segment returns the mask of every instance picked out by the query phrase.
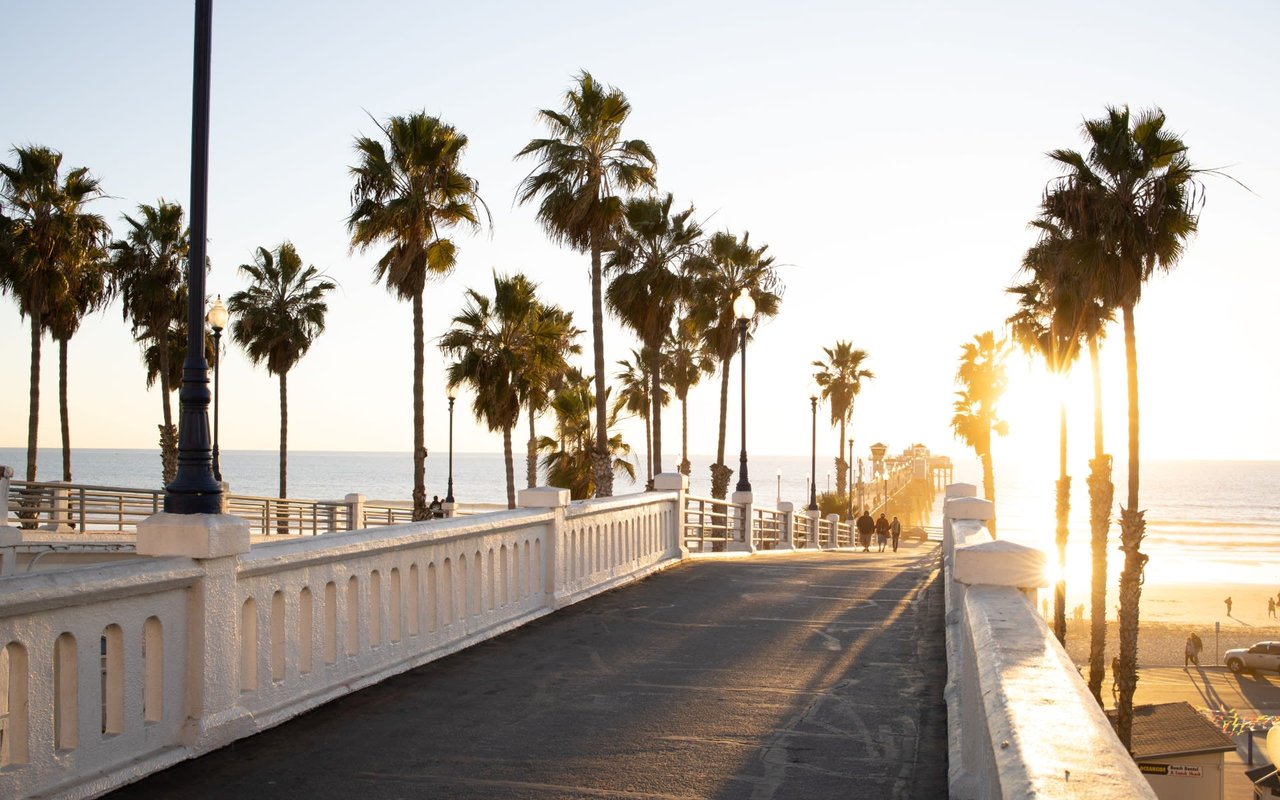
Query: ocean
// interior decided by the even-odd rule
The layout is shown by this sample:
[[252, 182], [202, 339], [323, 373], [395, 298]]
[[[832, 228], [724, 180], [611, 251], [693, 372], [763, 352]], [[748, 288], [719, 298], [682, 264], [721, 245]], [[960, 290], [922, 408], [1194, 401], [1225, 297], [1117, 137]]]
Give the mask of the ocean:
[[[1280, 461], [1144, 461], [1140, 497], [1147, 514], [1148, 581], [1280, 585]], [[412, 470], [409, 453], [293, 451], [289, 454], [288, 493], [297, 498], [338, 499], [351, 492], [362, 492], [369, 500], [406, 500], [411, 496]], [[1055, 460], [1042, 464], [995, 463], [998, 528], [1000, 536], [1053, 551]], [[154, 450], [77, 449], [73, 453], [73, 476], [76, 483], [127, 488], [160, 488], [160, 459]], [[807, 506], [810, 459], [791, 456], [750, 456], [749, 475], [759, 504], [771, 505], [779, 499]], [[505, 503], [505, 473], [501, 453], [458, 453], [454, 455], [455, 496], [463, 503]], [[1087, 465], [1073, 466], [1068, 569], [1069, 603], [1086, 602], [1089, 548]], [[275, 496], [277, 487], [277, 452], [229, 450], [221, 454], [223, 476], [236, 494]], [[447, 456], [433, 453], [426, 461], [427, 496], [446, 494]], [[709, 456], [692, 456], [691, 494], [710, 496]], [[957, 447], [953, 454], [956, 480], [981, 485], [980, 466]], [[40, 448], [39, 478], [56, 479], [61, 473], [61, 452], [56, 448]], [[25, 472], [24, 448], [0, 448], [0, 464], [12, 465], [18, 478]], [[1114, 586], [1120, 563], [1117, 522], [1112, 524], [1109, 585]], [[818, 491], [835, 487], [830, 458], [818, 459]], [[645, 478], [642, 463], [635, 483], [621, 476], [614, 485], [617, 494], [639, 491]], [[1122, 463], [1114, 476], [1117, 506], [1126, 491]], [[516, 486], [524, 486], [524, 457], [517, 453]], [[666, 457], [665, 468], [673, 471], [679, 457]], [[737, 453], [728, 458], [736, 469]]]

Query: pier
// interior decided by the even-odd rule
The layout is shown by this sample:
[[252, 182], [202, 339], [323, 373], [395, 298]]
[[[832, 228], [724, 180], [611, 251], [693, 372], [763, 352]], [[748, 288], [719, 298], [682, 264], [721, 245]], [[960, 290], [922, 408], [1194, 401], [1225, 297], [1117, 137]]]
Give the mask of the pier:
[[[148, 519], [136, 527], [136, 548], [105, 556], [91, 549], [60, 553], [69, 563], [34, 563], [41, 538], [92, 539], [99, 534], [8, 514], [0, 545], [0, 795], [7, 797], [273, 796], [285, 790], [312, 797], [396, 797], [429, 792], [466, 797], [767, 797], [1056, 796], [1066, 789], [1101, 798], [1153, 797], [1033, 606], [1038, 552], [990, 539], [983, 524], [992, 510], [964, 484], [947, 486], [941, 531], [905, 542], [897, 553], [863, 553], [839, 516], [755, 505], [749, 493], [732, 501], [690, 497], [684, 476], [663, 473], [650, 493], [569, 503], [567, 491], [545, 487], [522, 491], [518, 510], [304, 535], [251, 534], [248, 520], [214, 515], [203, 534], [180, 536]], [[932, 489], [935, 477], [927, 463], [903, 464], [880, 483], [886, 509]], [[68, 489], [58, 513], [74, 516]]]

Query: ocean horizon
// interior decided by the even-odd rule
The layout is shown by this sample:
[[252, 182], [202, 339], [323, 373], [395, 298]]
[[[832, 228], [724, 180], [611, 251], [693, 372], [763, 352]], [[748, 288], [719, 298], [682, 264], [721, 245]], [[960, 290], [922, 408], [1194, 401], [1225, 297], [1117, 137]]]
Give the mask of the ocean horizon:
[[[1140, 497], [1147, 514], [1147, 535], [1143, 548], [1152, 555], [1147, 572], [1150, 580], [1169, 582], [1280, 584], [1280, 461], [1151, 460], [1144, 461]], [[294, 498], [332, 500], [358, 491], [371, 500], [409, 500], [412, 488], [412, 466], [409, 452], [297, 451], [289, 452], [288, 494]], [[1037, 546], [1053, 554], [1055, 464], [1004, 464], [996, 462], [996, 505], [1000, 537]], [[73, 479], [75, 483], [121, 488], [162, 489], [159, 452], [153, 449], [78, 449], [73, 450]], [[759, 505], [772, 506], [780, 499], [804, 508], [808, 501], [810, 458], [806, 456], [749, 455], [749, 477]], [[505, 470], [502, 453], [454, 453], [454, 496], [463, 504], [505, 504]], [[276, 497], [278, 485], [277, 450], [229, 450], [221, 453], [222, 473], [233, 494]], [[1087, 466], [1073, 467], [1068, 555], [1068, 576], [1086, 575], [1090, 564], [1087, 479]], [[446, 495], [448, 456], [432, 453], [426, 461], [427, 497]], [[691, 455], [690, 494], [710, 496], [709, 455]], [[61, 449], [39, 448], [38, 479], [55, 480], [61, 476]], [[981, 468], [976, 458], [954, 458], [954, 480], [978, 484], [981, 497]], [[24, 475], [26, 448], [0, 448], [0, 463], [12, 466], [18, 479]], [[1118, 521], [1113, 517], [1108, 584], [1113, 585], [1120, 565]], [[832, 459], [818, 459], [818, 492], [836, 488]], [[620, 475], [615, 482], [615, 494], [641, 492], [646, 475], [641, 461], [635, 482]], [[1115, 482], [1116, 514], [1125, 492], [1124, 464], [1116, 464]], [[1070, 603], [1086, 602], [1087, 585], [1069, 579]], [[526, 485], [523, 451], [515, 454], [516, 490]], [[663, 456], [665, 471], [675, 471], [679, 454]], [[737, 469], [737, 452], [725, 459]]]

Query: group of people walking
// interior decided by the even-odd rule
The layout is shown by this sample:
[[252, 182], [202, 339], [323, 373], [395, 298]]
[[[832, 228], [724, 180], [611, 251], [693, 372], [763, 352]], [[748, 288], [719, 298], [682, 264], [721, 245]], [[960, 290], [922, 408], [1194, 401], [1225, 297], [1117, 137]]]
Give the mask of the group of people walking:
[[898, 517], [894, 516], [891, 521], [887, 519], [885, 514], [881, 513], [878, 518], [873, 519], [868, 508], [864, 508], [862, 514], [856, 518], [855, 525], [863, 552], [870, 552], [873, 533], [878, 541], [878, 552], [884, 552], [891, 539], [893, 552], [898, 550], [902, 527]]

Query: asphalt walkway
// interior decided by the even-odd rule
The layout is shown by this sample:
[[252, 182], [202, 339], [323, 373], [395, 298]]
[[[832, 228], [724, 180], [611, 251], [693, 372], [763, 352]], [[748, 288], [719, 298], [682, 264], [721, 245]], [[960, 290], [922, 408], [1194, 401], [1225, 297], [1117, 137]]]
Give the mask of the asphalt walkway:
[[946, 797], [947, 789], [944, 632], [938, 548], [932, 543], [895, 554], [811, 553], [693, 561], [543, 618], [535, 623], [326, 705], [293, 721], [112, 793], [112, 798], [239, 798], [377, 800], [396, 798], [627, 798], [783, 799]]

